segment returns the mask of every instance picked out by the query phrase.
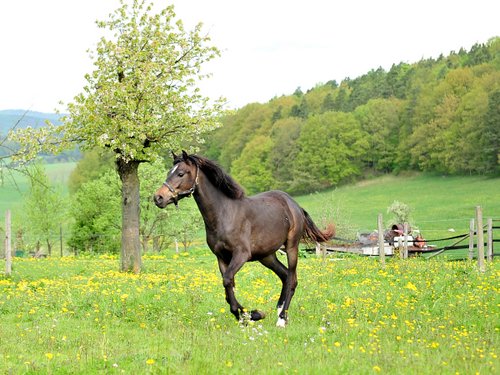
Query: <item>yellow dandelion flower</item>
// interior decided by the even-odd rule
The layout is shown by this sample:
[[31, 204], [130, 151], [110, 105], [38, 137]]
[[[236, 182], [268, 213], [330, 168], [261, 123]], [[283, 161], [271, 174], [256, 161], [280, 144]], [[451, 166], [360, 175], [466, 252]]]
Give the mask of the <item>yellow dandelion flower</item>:
[[50, 360], [52, 360], [54, 356], [52, 352], [51, 354], [49, 351], [49, 353], [45, 353], [46, 358]]
[[149, 365], [153, 365], [155, 362], [155, 360], [150, 358], [146, 360], [146, 364]]
[[418, 290], [415, 284], [414, 284], [410, 281], [406, 284], [405, 288], [413, 291], [417, 291]]

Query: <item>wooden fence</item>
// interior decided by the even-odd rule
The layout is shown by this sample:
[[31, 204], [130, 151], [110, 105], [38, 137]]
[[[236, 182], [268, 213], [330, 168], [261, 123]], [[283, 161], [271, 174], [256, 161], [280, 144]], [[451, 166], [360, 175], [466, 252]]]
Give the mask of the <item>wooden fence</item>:
[[[494, 243], [499, 243], [500, 239], [494, 239], [494, 229], [500, 229], [500, 225], [493, 225], [500, 222], [500, 220], [487, 219], [486, 224], [483, 223], [482, 209], [479, 205], [475, 211], [475, 217], [470, 220], [469, 231], [465, 233], [449, 237], [425, 240], [428, 243], [436, 243], [454, 241], [450, 244], [439, 247], [426, 247], [415, 246], [413, 238], [408, 235], [408, 224], [404, 222], [403, 231], [403, 247], [399, 249], [401, 258], [405, 259], [412, 255], [420, 255], [424, 256], [428, 259], [446, 252], [464, 249], [468, 249], [467, 257], [470, 259], [477, 258], [479, 268], [483, 273], [485, 269], [485, 259], [489, 262], [493, 261], [494, 256], [499, 254], [494, 254]], [[385, 264], [385, 259], [387, 255], [392, 255], [395, 251], [394, 246], [389, 245], [384, 239], [383, 220], [382, 214], [378, 214], [377, 223], [378, 240], [376, 244], [362, 246], [360, 243], [340, 238], [335, 238], [336, 241], [345, 243], [341, 245], [328, 244], [324, 245], [317, 244], [315, 251], [317, 255], [324, 256], [328, 253], [340, 252], [357, 254], [362, 255], [375, 255], [379, 256], [381, 264]]]

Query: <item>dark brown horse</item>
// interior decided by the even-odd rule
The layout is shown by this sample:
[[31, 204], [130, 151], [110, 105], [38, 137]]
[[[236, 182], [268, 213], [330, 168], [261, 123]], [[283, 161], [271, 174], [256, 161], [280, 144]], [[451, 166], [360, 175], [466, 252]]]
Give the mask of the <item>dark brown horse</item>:
[[[297, 266], [299, 240], [305, 239], [315, 242], [325, 242], [333, 236], [333, 226], [325, 231], [320, 231], [307, 213], [286, 193], [279, 191], [270, 191], [246, 198], [242, 188], [214, 162], [200, 156], [190, 155], [183, 151], [180, 157], [174, 156], [174, 164], [161, 188], [154, 195], [155, 204], [162, 209], [172, 203], [177, 204], [179, 200], [192, 194], [204, 220], [208, 245], [217, 258], [224, 285], [226, 297], [231, 313], [239, 320], [244, 317], [244, 307], [236, 300], [234, 292], [234, 276], [247, 261], [258, 261], [271, 270], [281, 279], [283, 285], [278, 302], [278, 317], [277, 326], [286, 326], [289, 306], [297, 285]], [[278, 260], [275, 252], [283, 246], [287, 256], [288, 268]], [[264, 313], [253, 309], [250, 314], [250, 319], [257, 320], [264, 318]]]

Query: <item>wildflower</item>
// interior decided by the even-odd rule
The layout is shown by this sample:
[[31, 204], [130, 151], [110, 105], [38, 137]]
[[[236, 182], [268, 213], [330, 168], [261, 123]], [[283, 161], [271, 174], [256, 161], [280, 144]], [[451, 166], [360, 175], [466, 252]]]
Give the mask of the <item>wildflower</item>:
[[45, 356], [46, 356], [48, 360], [52, 360], [54, 356], [53, 353], [49, 353], [51, 352], [45, 354]]
[[149, 365], [153, 365], [155, 362], [155, 360], [150, 358], [146, 360], [146, 364]]
[[410, 280], [405, 287], [405, 288], [413, 291], [417, 291], [418, 290], [415, 284], [413, 284]]
[[373, 366], [373, 370], [376, 372], [380, 372], [381, 370], [381, 368], [380, 367], [376, 365], [377, 366]]

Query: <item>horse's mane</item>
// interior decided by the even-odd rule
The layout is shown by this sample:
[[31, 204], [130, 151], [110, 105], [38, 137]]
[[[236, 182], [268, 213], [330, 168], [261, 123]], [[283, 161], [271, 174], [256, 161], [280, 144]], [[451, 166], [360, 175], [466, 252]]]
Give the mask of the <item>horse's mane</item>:
[[[189, 155], [188, 159], [196, 164], [214, 186], [229, 198], [234, 199], [240, 199], [244, 197], [245, 193], [242, 187], [216, 163], [206, 158], [196, 155]], [[181, 161], [181, 159], [175, 162]]]

